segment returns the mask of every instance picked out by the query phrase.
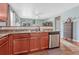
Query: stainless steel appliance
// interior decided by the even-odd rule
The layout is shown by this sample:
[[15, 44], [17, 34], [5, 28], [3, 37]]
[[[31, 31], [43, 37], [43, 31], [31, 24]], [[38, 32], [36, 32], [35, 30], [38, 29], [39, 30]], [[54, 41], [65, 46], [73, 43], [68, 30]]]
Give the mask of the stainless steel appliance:
[[50, 32], [49, 35], [49, 48], [53, 48], [60, 47], [60, 33], [58, 32]]

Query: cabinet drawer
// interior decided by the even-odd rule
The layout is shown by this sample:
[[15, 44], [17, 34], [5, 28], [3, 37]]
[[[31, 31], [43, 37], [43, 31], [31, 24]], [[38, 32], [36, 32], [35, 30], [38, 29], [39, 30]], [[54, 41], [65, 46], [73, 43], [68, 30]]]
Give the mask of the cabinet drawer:
[[39, 33], [31, 33], [31, 35], [30, 33], [31, 37], [37, 37], [41, 34]]
[[48, 36], [48, 33], [46, 32], [42, 32], [44, 33], [40, 33], [40, 36]]
[[17, 39], [18, 38], [30, 38], [30, 34], [14, 34], [13, 37]]

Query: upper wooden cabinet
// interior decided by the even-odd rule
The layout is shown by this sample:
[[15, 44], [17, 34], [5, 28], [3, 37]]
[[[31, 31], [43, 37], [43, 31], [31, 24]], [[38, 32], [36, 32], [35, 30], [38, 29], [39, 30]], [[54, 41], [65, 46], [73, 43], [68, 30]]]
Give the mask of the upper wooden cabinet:
[[8, 4], [6, 3], [0, 3], [0, 21], [6, 21], [8, 18]]

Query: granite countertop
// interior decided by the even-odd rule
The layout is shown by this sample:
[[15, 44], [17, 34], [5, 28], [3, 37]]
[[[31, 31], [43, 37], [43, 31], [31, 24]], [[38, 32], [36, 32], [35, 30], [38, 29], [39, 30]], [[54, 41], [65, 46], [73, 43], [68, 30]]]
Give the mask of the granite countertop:
[[9, 34], [10, 33], [3, 33], [5, 34], [0, 34], [0, 38], [1, 38]]
[[13, 32], [1, 33], [0, 34], [0, 38], [5, 36], [11, 34], [23, 33], [32, 33], [30, 32], [25, 31], [15, 32], [13, 30]]
[[[33, 32], [29, 31], [14, 31], [12, 32], [2, 33], [0, 34], [0, 38], [10, 34], [14, 34], [23, 33], [38, 33], [43, 31], [36, 31], [38, 32], [34, 31]], [[57, 31], [52, 31], [55, 32], [59, 32]], [[48, 33], [53, 33], [51, 32], [50, 32]]]

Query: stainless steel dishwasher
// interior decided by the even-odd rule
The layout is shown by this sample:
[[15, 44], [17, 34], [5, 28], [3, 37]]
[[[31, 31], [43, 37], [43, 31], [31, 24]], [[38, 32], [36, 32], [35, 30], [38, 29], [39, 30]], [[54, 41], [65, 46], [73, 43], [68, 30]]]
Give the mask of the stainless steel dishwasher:
[[60, 47], [60, 33], [56, 31], [57, 32], [50, 32], [49, 35], [49, 48], [53, 48]]

